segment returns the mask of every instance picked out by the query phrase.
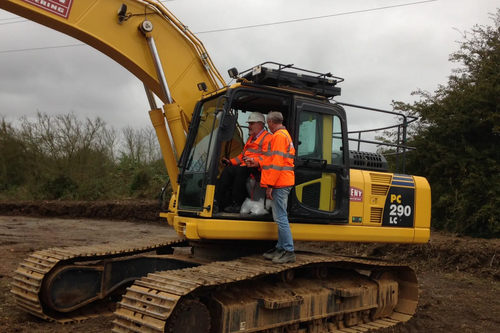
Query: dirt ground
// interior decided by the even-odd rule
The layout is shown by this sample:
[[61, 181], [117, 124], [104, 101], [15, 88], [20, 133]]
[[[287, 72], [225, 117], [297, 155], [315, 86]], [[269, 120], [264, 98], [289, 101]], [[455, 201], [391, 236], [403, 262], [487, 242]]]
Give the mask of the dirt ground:
[[[407, 245], [324, 243], [310, 243], [298, 242], [297, 249], [319, 252], [373, 257], [408, 262], [418, 273], [420, 284], [420, 298], [417, 313], [409, 322], [376, 332], [382, 333], [393, 332], [403, 333], [424, 332], [500, 332], [500, 240], [475, 239], [438, 232], [433, 232], [430, 243], [425, 245]], [[15, 307], [10, 288], [12, 274], [19, 264], [30, 252], [50, 247], [72, 246], [102, 243], [119, 239], [133, 239], [141, 235], [162, 233], [168, 236], [175, 235], [174, 230], [159, 220], [157, 203], [153, 201], [123, 201], [102, 203], [64, 202], [24, 202], [18, 203], [0, 202], [0, 332], [10, 333], [19, 332], [47, 333], [92, 332], [111, 332], [112, 317], [99, 318], [76, 324], [66, 325], [47, 323], [22, 312]]]

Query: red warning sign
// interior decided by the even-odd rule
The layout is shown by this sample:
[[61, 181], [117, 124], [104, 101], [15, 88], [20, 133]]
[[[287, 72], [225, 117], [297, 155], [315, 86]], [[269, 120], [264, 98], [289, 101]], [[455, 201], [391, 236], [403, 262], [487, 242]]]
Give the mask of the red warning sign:
[[67, 19], [69, 15], [73, 1], [74, 0], [21, 0], [30, 4], [57, 15]]

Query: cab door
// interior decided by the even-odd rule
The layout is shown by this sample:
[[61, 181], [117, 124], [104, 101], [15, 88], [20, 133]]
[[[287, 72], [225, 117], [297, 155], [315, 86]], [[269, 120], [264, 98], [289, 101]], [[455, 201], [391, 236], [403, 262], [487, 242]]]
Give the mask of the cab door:
[[294, 140], [296, 148], [295, 171], [295, 186], [290, 198], [290, 218], [291, 222], [310, 223], [348, 223], [349, 209], [349, 160], [347, 131], [345, 110], [341, 106], [327, 102], [312, 101], [307, 99], [295, 98], [294, 126]]

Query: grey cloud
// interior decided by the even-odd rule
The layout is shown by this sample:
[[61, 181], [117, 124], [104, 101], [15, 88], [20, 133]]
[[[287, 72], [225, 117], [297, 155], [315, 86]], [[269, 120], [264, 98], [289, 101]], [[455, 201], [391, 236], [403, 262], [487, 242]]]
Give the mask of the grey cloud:
[[[448, 55], [459, 48], [455, 41], [460, 39], [460, 35], [452, 29], [467, 30], [475, 24], [491, 24], [487, 13], [496, 11], [497, 1], [443, 0], [426, 4], [294, 23], [198, 35], [222, 74], [229, 81], [226, 72], [229, 67], [236, 67], [241, 71], [267, 60], [294, 64], [299, 67], [322, 72], [330, 72], [347, 80], [341, 84], [343, 92], [339, 100], [388, 110], [392, 100], [413, 101], [415, 97], [409, 94], [418, 88], [433, 91], [440, 84], [445, 84], [447, 76], [455, 65], [448, 62]], [[79, 115], [93, 117], [99, 115], [107, 122], [116, 126], [149, 126], [148, 107], [141, 82], [113, 61], [86, 46], [19, 53], [0, 53], [0, 114], [15, 118], [24, 115], [34, 115], [37, 109], [49, 113], [66, 113], [72, 111]], [[185, 0], [165, 3], [175, 15], [194, 32], [259, 24], [346, 12], [363, 9], [401, 4], [401, 1], [388, 0], [345, 2], [326, 0], [309, 1], [301, 0], [247, 2], [223, 0]], [[0, 51], [7, 50], [79, 43], [78, 41], [33, 23], [20, 23], [0, 27], [2, 38]], [[351, 130], [362, 129], [386, 120], [349, 111], [349, 125]], [[13, 17], [10, 13], [0, 12], [0, 18]]]

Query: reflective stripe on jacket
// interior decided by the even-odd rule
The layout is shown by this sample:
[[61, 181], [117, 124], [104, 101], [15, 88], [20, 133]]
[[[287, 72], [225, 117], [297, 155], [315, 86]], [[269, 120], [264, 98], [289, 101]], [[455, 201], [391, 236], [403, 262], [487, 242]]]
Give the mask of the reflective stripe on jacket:
[[263, 161], [265, 152], [263, 148], [267, 146], [272, 137], [271, 133], [267, 132], [268, 131], [263, 131], [256, 140], [252, 142], [253, 135], [249, 137], [245, 145], [241, 154], [235, 158], [231, 159], [230, 161], [232, 165], [246, 165], [243, 161], [243, 157], [248, 157], [253, 158], [257, 161]]
[[266, 153], [266, 157], [262, 163], [260, 164], [262, 168], [261, 179], [261, 187], [284, 187], [293, 186], [295, 182], [294, 171], [294, 164], [295, 150], [289, 132], [284, 128], [278, 130], [273, 134], [268, 146]]

